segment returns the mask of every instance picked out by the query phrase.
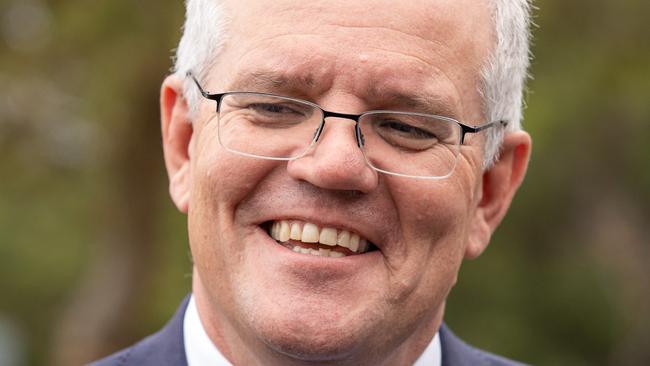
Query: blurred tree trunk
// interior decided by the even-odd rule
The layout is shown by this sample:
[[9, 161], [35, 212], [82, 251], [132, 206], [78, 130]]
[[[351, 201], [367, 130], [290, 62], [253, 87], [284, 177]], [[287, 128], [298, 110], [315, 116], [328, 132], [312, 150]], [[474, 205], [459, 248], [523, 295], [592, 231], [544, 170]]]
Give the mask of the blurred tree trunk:
[[89, 214], [96, 218], [96, 236], [81, 280], [53, 328], [53, 340], [49, 359], [53, 365], [80, 365], [107, 355], [136, 341], [144, 330], [137, 311], [151, 285], [152, 272], [158, 265], [160, 252], [157, 242], [160, 205], [165, 180], [161, 146], [158, 105], [160, 83], [167, 72], [169, 51], [177, 39], [177, 30], [181, 23], [183, 5], [179, 3], [162, 3], [150, 0], [140, 2], [112, 1], [73, 4], [65, 1], [59, 5], [67, 5], [68, 16], [80, 20], [67, 33], [76, 43], [71, 52], [62, 52], [62, 68], [70, 67], [65, 60], [82, 58], [93, 70], [85, 74], [84, 84], [87, 90], [80, 92], [105, 134], [106, 153], [93, 169], [96, 180], [102, 182], [99, 197], [94, 197]]
[[149, 67], [162, 64], [159, 59], [155, 63], [140, 62], [141, 68], [134, 76], [131, 89], [119, 98], [127, 100], [129, 114], [126, 121], [116, 121], [113, 135], [108, 137], [111, 150], [107, 160], [108, 172], [98, 173], [112, 180], [103, 196], [98, 199], [97, 207], [106, 207], [106, 212], [95, 212], [100, 223], [96, 242], [82, 282], [73, 295], [56, 328], [51, 360], [57, 365], [80, 365], [111, 353], [135, 340], [137, 327], [136, 306], [145, 288], [156, 260], [156, 216], [162, 184], [162, 155], [158, 117], [158, 88], [165, 71], [159, 67]]

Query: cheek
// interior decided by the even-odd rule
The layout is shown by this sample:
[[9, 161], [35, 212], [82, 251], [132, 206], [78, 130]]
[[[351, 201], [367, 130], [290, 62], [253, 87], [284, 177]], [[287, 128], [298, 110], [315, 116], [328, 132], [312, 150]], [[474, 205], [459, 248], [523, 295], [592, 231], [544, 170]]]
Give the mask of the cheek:
[[469, 224], [470, 210], [464, 185], [449, 179], [435, 182], [419, 182], [393, 190], [393, 198], [398, 210], [401, 234], [398, 242], [388, 259], [394, 271], [392, 283], [395, 300], [406, 298], [416, 299], [423, 302], [441, 302], [455, 282], [457, 272], [463, 257]]
[[462, 232], [468, 221], [471, 200], [468, 201], [467, 184], [449, 179], [440, 181], [424, 182], [416, 182], [405, 188], [403, 187], [395, 191], [394, 196], [404, 237], [416, 242], [423, 243], [423, 245], [406, 245], [407, 248], [429, 251], [441, 241], [450, 236], [456, 237]]
[[[242, 229], [235, 226], [235, 213], [239, 204], [251, 194], [262, 179], [274, 166], [270, 161], [248, 158], [230, 152], [222, 148], [217, 139], [216, 130], [207, 125], [201, 130], [192, 157], [192, 182], [190, 202], [188, 213], [188, 229], [192, 254], [200, 271], [220, 274], [227, 277], [229, 268], [238, 268], [240, 257], [236, 251], [239, 246], [225, 244], [237, 242], [237, 238], [243, 236]], [[204, 280], [220, 276], [203, 276]]]
[[267, 160], [253, 159], [236, 154], [226, 150], [220, 145], [217, 135], [217, 122], [213, 120], [202, 128], [199, 132], [200, 137], [197, 141], [192, 158], [192, 177], [193, 181], [191, 202], [200, 210], [210, 210], [218, 212], [221, 218], [233, 214], [235, 206], [254, 190], [256, 185], [273, 167]]

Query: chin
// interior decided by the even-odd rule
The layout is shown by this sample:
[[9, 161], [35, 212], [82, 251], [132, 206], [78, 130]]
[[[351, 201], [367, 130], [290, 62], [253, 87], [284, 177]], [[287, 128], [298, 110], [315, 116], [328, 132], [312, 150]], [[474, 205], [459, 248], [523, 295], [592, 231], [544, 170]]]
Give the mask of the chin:
[[332, 361], [348, 358], [362, 347], [368, 338], [367, 330], [361, 327], [359, 322], [342, 321], [334, 316], [320, 316], [316, 314], [307, 314], [298, 318], [287, 313], [286, 318], [264, 319], [257, 330], [263, 343], [274, 351], [294, 359], [306, 361]]
[[244, 310], [248, 313], [244, 315], [251, 334], [273, 351], [293, 359], [307, 361], [329, 361], [345, 359], [367, 347], [377, 325], [382, 324], [384, 317], [379, 315], [379, 311], [364, 309], [362, 305], [352, 308], [340, 305], [349, 303], [330, 298], [324, 299], [312, 294], [302, 296], [294, 291], [292, 297], [284, 296], [282, 291], [263, 294], [255, 303], [242, 304], [240, 310]]

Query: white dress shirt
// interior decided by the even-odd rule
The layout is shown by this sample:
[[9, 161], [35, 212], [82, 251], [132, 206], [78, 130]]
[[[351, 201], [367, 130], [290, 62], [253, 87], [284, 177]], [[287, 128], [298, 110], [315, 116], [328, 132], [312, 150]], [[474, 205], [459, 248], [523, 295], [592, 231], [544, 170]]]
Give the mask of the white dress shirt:
[[[200, 320], [194, 297], [192, 296], [185, 312], [183, 325], [184, 329], [184, 342], [188, 366], [233, 366], [219, 351], [209, 338]], [[441, 346], [438, 332], [414, 365], [415, 366], [441, 366]]]

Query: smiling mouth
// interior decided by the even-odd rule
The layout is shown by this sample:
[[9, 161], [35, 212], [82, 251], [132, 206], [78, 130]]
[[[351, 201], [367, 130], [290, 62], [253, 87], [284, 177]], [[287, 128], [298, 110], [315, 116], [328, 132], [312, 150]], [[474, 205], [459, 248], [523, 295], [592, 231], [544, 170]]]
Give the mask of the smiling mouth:
[[377, 250], [375, 245], [356, 233], [346, 230], [328, 227], [320, 227], [313, 223], [297, 220], [279, 220], [265, 223], [264, 227], [269, 235], [279, 244], [297, 253], [324, 257], [337, 258], [358, 255], [372, 251]]

